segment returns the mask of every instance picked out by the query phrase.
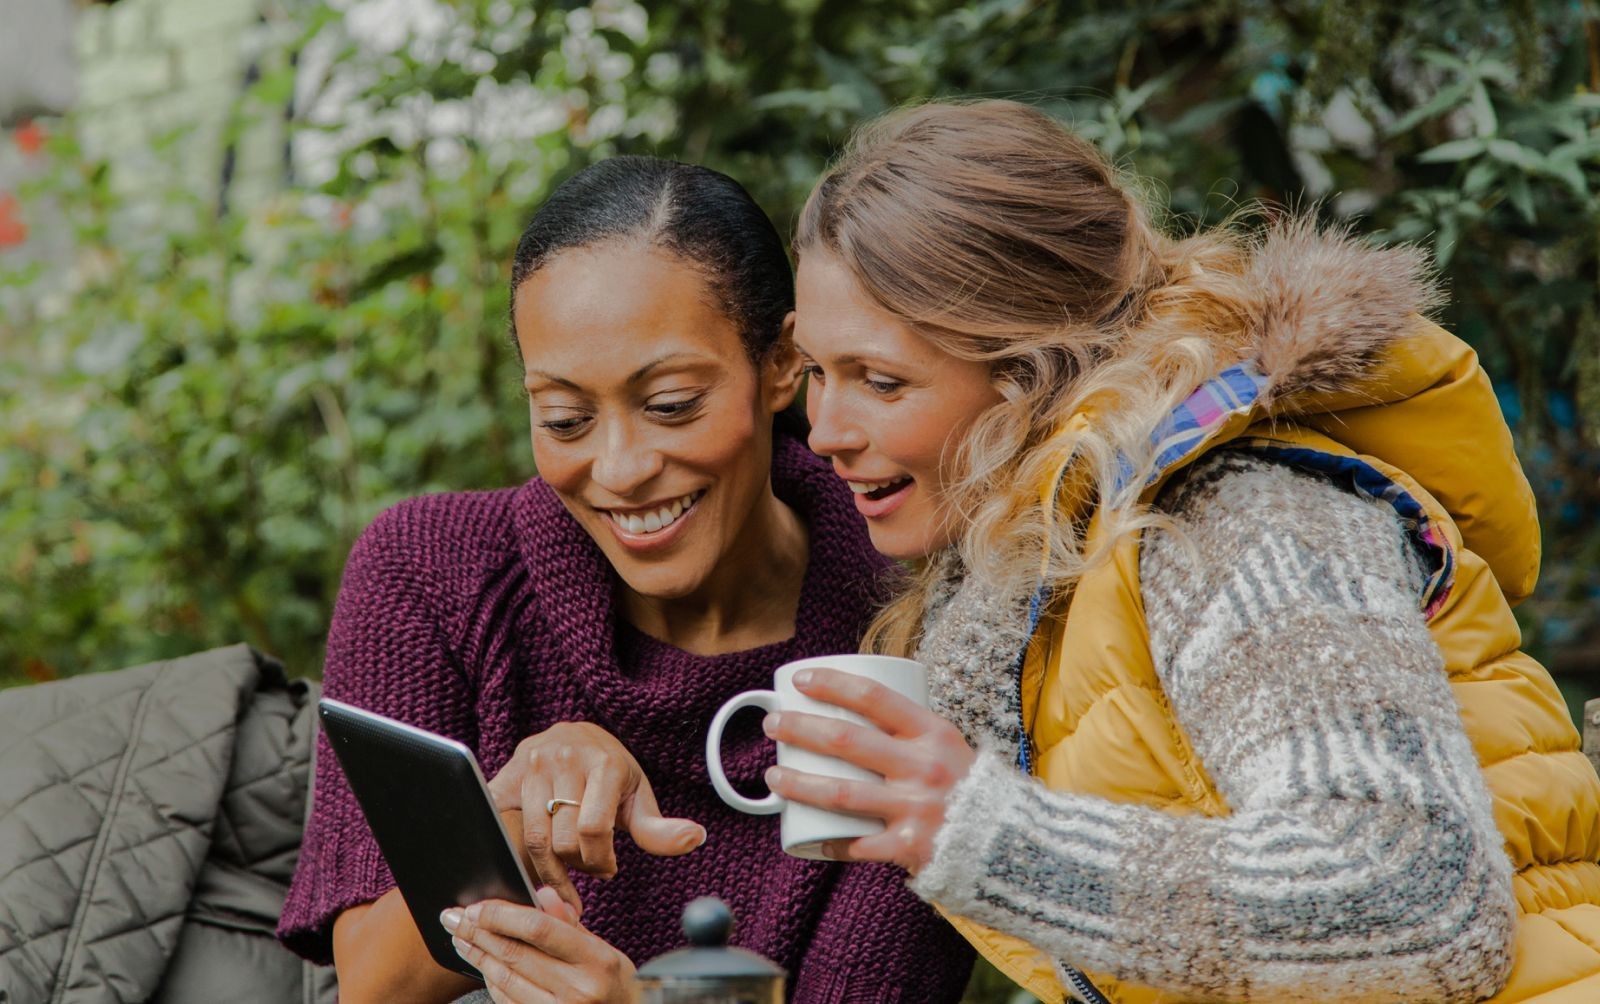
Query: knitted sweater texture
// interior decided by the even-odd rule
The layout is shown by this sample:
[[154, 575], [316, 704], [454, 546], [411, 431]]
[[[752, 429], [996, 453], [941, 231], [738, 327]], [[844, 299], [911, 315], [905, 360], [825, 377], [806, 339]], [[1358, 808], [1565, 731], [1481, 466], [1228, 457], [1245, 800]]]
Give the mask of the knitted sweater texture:
[[1483, 779], [1417, 600], [1425, 574], [1390, 510], [1323, 481], [1241, 452], [1218, 451], [1182, 475], [1160, 500], [1186, 536], [1152, 533], [1142, 549], [1141, 588], [1154, 664], [1177, 719], [1232, 812], [1220, 818], [1181, 815], [1048, 790], [1013, 767], [1018, 703], [1014, 659], [1026, 600], [985, 593], [979, 583], [957, 583], [931, 612], [919, 657], [930, 665], [941, 709], [987, 752], [952, 795], [933, 861], [913, 882], [918, 894], [1002, 932], [1022, 937], [1061, 961], [1204, 1000], [1317, 999], [1472, 1001], [1494, 993], [1509, 970], [1514, 921], [1511, 874]]
[[[573, 875], [585, 904], [584, 924], [638, 963], [682, 945], [680, 910], [691, 898], [714, 894], [728, 902], [738, 919], [732, 943], [769, 957], [788, 970], [794, 1002], [957, 1001], [970, 971], [972, 952], [954, 931], [906, 888], [903, 871], [885, 866], [815, 863], [788, 857], [779, 848], [776, 816], [747, 816], [724, 806], [711, 789], [703, 758], [703, 738], [714, 711], [737, 692], [770, 686], [774, 668], [794, 658], [854, 651], [882, 592], [888, 564], [874, 552], [844, 484], [799, 442], [780, 437], [773, 460], [773, 491], [808, 523], [811, 547], [792, 639], [718, 657], [692, 655], [644, 635], [617, 618], [614, 575], [601, 552], [542, 480], [502, 491], [435, 495], [404, 502], [380, 515], [352, 550], [336, 606], [325, 668], [326, 694], [460, 740], [474, 750], [488, 775], [500, 770], [520, 740], [562, 721], [592, 721], [612, 733], [638, 758], [665, 814], [699, 820], [709, 831], [705, 846], [681, 858], [652, 858], [618, 833], [618, 876], [604, 883]], [[318, 962], [331, 961], [331, 923], [344, 908], [374, 900], [394, 886], [392, 877], [324, 739], [319, 746], [313, 811], [278, 933], [291, 949]], [[756, 713], [737, 717], [724, 735], [724, 765], [732, 782], [746, 792], [762, 791], [761, 773], [775, 760]]]

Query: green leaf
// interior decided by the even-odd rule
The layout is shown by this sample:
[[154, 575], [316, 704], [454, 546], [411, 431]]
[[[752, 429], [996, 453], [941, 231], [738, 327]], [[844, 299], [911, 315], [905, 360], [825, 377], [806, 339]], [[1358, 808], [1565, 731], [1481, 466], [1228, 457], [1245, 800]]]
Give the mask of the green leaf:
[[1585, 174], [1575, 161], [1547, 161], [1544, 173], [1565, 183], [1579, 200], [1587, 201], [1591, 195]]
[[836, 87], [846, 88], [856, 96], [855, 110], [868, 117], [875, 116], [887, 109], [888, 103], [882, 91], [867, 73], [853, 61], [843, 59], [828, 51], [819, 49], [815, 52], [815, 57], [826, 76]]
[[1477, 134], [1482, 137], [1494, 136], [1498, 128], [1498, 121], [1487, 90], [1480, 81], [1474, 81], [1471, 90], [1470, 106]]
[[436, 243], [427, 243], [398, 251], [376, 266], [354, 284], [351, 294], [352, 300], [366, 296], [392, 282], [429, 272], [443, 259], [444, 249]]
[[1418, 58], [1425, 63], [1445, 69], [1457, 70], [1465, 73], [1470, 71], [1469, 65], [1464, 61], [1450, 52], [1435, 48], [1424, 48], [1417, 52]]
[[1131, 90], [1120, 90], [1116, 97], [1116, 109], [1119, 117], [1125, 121], [1134, 118], [1150, 98], [1162, 90], [1171, 80], [1171, 70], [1143, 83]]
[[1510, 140], [1492, 139], [1487, 142], [1487, 150], [1490, 156], [1500, 161], [1517, 167], [1531, 173], [1544, 171], [1547, 166], [1546, 158], [1536, 150]]
[[1442, 220], [1434, 235], [1434, 257], [1439, 269], [1447, 267], [1455, 252], [1459, 235], [1459, 228], [1456, 218], [1452, 215]]
[[304, 362], [281, 373], [273, 385], [272, 400], [280, 407], [287, 406], [297, 401], [300, 396], [318, 377], [319, 365], [314, 362]]
[[1564, 144], [1553, 149], [1547, 154], [1547, 159], [1551, 164], [1562, 163], [1576, 164], [1583, 161], [1592, 160], [1600, 162], [1600, 134]]
[[1475, 61], [1471, 66], [1471, 70], [1477, 78], [1491, 80], [1506, 88], [1514, 88], [1517, 84], [1518, 75], [1512, 67], [1502, 61], [1491, 58], [1483, 58]]
[[1190, 108], [1166, 127], [1166, 133], [1176, 136], [1186, 136], [1206, 130], [1222, 119], [1232, 114], [1246, 103], [1247, 99], [1240, 97], [1205, 101]]
[[1475, 198], [1482, 195], [1499, 176], [1499, 170], [1494, 163], [1487, 160], [1481, 160], [1473, 165], [1469, 170], [1462, 184], [1462, 189], [1465, 194]]
[[1487, 142], [1482, 139], [1473, 138], [1450, 141], [1430, 149], [1418, 155], [1417, 160], [1423, 163], [1442, 163], [1455, 162], [1481, 155], [1487, 148]]
[[1456, 82], [1441, 88], [1425, 103], [1412, 109], [1391, 125], [1387, 133], [1392, 136], [1408, 132], [1424, 121], [1431, 119], [1458, 106], [1467, 98], [1472, 85], [1467, 82]]
[[1525, 174], [1513, 174], [1506, 180], [1506, 192], [1508, 201], [1514, 206], [1527, 224], [1535, 224], [1536, 214], [1531, 187]]

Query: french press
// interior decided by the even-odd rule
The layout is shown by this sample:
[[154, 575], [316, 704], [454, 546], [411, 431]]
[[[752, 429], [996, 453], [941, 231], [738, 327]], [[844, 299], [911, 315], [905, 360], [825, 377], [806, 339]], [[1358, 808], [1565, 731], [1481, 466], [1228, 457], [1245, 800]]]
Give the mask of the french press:
[[667, 953], [647, 963], [637, 971], [635, 1000], [640, 1004], [784, 1004], [786, 971], [756, 953], [726, 945], [734, 927], [732, 912], [722, 901], [708, 896], [691, 901], [683, 911], [682, 926], [690, 946]]

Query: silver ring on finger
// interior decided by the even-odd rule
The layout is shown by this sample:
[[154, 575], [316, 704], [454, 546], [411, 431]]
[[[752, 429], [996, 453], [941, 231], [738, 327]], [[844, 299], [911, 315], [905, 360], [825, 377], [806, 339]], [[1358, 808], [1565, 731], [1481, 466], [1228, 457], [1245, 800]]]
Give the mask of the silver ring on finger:
[[549, 799], [546, 803], [546, 808], [549, 815], [554, 816], [562, 806], [582, 807], [579, 801], [558, 797]]

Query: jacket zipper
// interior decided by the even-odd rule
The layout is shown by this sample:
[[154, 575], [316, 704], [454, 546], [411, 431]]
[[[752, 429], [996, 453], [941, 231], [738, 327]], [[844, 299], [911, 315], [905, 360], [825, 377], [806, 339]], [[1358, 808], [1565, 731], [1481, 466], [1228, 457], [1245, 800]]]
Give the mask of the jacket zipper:
[[1082, 972], [1072, 967], [1061, 964], [1061, 968], [1075, 995], [1086, 1004], [1111, 1004]]
[[[1108, 1000], [1081, 971], [1061, 963], [1060, 967], [1075, 995], [1086, 1004], [1111, 1004]], [[1041, 583], [1030, 599], [1026, 636], [1031, 639], [1041, 621], [1049, 591], [1047, 583]], [[1018, 734], [1019, 746], [1016, 765], [1023, 774], [1029, 776], [1033, 775], [1032, 748], [1025, 721], [1021, 720], [1019, 713]], [[1016, 672], [1018, 684], [1019, 712], [1022, 705], [1022, 672], [1026, 659], [1027, 647], [1025, 644], [1017, 659]]]

